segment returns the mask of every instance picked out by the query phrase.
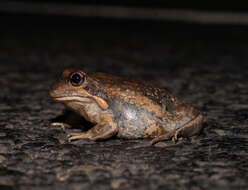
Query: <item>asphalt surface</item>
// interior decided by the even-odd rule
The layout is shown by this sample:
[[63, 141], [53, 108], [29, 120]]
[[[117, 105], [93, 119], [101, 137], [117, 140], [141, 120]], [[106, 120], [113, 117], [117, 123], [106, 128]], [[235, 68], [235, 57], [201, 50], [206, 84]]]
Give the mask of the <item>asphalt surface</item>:
[[[84, 21], [77, 19], [38, 19], [34, 22], [21, 20], [2, 24], [0, 34], [0, 179], [0, 190], [18, 189], [23, 190], [32, 189], [36, 190], [95, 189], [101, 190], [108, 189], [133, 189], [137, 190], [156, 189], [192, 189], [196, 190], [205, 189], [247, 189], [248, 183], [248, 87], [248, 37], [248, 28], [235, 26], [207, 26], [165, 23], [110, 21]], [[57, 127], [48, 126], [51, 121], [67, 118], [62, 105], [54, 102], [49, 98], [48, 93], [51, 84], [56, 80], [63, 69], [69, 67], [82, 68], [92, 71], [99, 71], [124, 76], [143, 78], [170, 89], [174, 94], [195, 105], [202, 111], [205, 117], [204, 130], [201, 135], [190, 140], [181, 140], [176, 144], [169, 142], [162, 142], [153, 147], [143, 148], [135, 148], [137, 144], [142, 144], [148, 140], [135, 140], [113, 139], [102, 142], [92, 142], [84, 140], [69, 143], [66, 139], [66, 134], [80, 129], [71, 129], [63, 130]]]

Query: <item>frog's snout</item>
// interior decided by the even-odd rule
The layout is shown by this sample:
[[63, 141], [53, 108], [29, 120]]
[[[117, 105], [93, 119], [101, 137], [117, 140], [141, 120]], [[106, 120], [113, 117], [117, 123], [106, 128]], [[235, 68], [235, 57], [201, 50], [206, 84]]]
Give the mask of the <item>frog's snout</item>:
[[49, 92], [50, 97], [54, 98], [58, 96], [59, 92], [59, 85], [57, 84], [53, 84], [50, 89]]
[[49, 95], [50, 97], [54, 97], [54, 92], [52, 88], [49, 90]]

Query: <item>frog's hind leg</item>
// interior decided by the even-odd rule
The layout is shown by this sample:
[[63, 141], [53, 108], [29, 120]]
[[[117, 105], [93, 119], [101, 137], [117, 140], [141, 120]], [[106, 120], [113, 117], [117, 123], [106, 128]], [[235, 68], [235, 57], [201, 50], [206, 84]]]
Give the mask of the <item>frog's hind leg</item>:
[[149, 144], [150, 146], [156, 144], [158, 142], [166, 140], [170, 140], [173, 136], [175, 132], [173, 131], [171, 132], [169, 132], [165, 134], [155, 137], [154, 139], [149, 142]]
[[182, 127], [176, 130], [176, 131], [172, 139], [175, 142], [177, 142], [178, 138], [181, 137], [187, 138], [198, 134], [201, 132], [203, 125], [202, 127], [203, 117], [201, 114], [199, 115], [194, 119], [187, 123]]
[[202, 129], [203, 116], [202, 115], [198, 115], [197, 117], [185, 124], [181, 127], [173, 131], [156, 137], [151, 141], [150, 140], [150, 145], [156, 144], [157, 142], [165, 140], [170, 140], [171, 138], [173, 142], [176, 143], [179, 137], [182, 137], [187, 138], [199, 134]]

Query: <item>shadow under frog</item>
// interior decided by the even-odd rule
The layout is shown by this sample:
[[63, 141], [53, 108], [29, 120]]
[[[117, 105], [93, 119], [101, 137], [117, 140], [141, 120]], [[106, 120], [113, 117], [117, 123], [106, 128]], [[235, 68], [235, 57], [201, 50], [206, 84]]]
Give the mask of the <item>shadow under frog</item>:
[[[132, 139], [143, 138], [152, 138], [150, 145], [163, 140], [172, 139], [175, 143], [179, 137], [189, 137], [199, 134], [202, 128], [203, 117], [197, 108], [180, 100], [164, 89], [156, 87], [150, 83], [142, 80], [129, 79], [102, 73], [92, 73], [81, 70], [66, 69], [63, 73], [60, 80], [51, 88], [50, 95], [55, 101], [63, 103], [67, 107], [76, 112], [85, 119], [95, 125], [86, 132], [78, 133], [72, 133], [67, 136], [69, 141], [80, 139], [89, 139], [93, 141], [107, 139], [116, 136], [122, 138]], [[58, 125], [64, 127], [69, 124], [56, 122], [51, 125]]]

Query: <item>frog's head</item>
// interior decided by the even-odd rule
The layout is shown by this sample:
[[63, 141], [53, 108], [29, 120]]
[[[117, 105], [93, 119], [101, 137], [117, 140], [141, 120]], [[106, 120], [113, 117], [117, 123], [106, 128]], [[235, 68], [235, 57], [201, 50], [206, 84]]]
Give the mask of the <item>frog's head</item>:
[[54, 84], [50, 91], [50, 95], [54, 100], [65, 104], [73, 109], [86, 105], [94, 103], [97, 103], [100, 108], [103, 109], [108, 109], [108, 105], [106, 101], [100, 97], [93, 94], [90, 93], [92, 92], [88, 89], [97, 88], [96, 84], [94, 84], [95, 82], [86, 72], [82, 70], [66, 69], [62, 74], [61, 79]]

